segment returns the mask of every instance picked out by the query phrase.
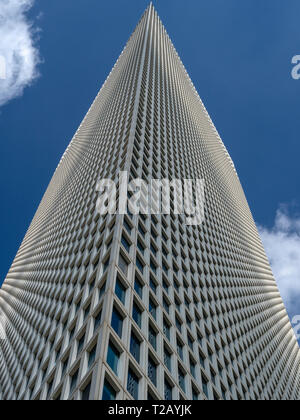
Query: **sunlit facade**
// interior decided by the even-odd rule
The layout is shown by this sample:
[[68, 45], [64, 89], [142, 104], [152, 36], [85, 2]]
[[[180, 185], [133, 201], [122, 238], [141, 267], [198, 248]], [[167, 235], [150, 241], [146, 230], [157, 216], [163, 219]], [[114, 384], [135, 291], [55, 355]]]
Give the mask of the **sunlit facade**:
[[[0, 340], [0, 399], [4, 400], [106, 400], [151, 399], [174, 400], [217, 400], [298, 399], [300, 395], [300, 355], [297, 343], [233, 163], [170, 40], [154, 8], [150, 4], [63, 156], [37, 211], [0, 292], [0, 311], [5, 320], [6, 337]], [[118, 179], [120, 171], [128, 171], [130, 178], [155, 179], [205, 179], [205, 220], [200, 226], [188, 226], [183, 215], [170, 214], [144, 215], [100, 215], [96, 210], [98, 196], [97, 181], [101, 178]]]

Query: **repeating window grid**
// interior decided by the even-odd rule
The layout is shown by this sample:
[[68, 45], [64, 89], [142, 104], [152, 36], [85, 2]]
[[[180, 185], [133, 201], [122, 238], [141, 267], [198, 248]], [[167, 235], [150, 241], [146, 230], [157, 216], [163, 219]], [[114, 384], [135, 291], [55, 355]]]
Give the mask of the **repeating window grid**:
[[[161, 323], [162, 316], [167, 316], [172, 326], [171, 333], [174, 347], [174, 334], [179, 334], [181, 339], [185, 345], [186, 349], [188, 348], [187, 333], [191, 332], [195, 339], [196, 331], [199, 329], [203, 337], [202, 341], [201, 350], [206, 353], [209, 360], [209, 365], [217, 370], [216, 364], [217, 360], [227, 372], [229, 378], [232, 382], [232, 396], [235, 398], [244, 398], [247, 396], [245, 391], [249, 386], [246, 378], [239, 373], [244, 371], [248, 364], [253, 365], [254, 374], [250, 382], [254, 384], [255, 391], [258, 395], [264, 392], [267, 399], [272, 394], [271, 390], [279, 392], [275, 385], [268, 384], [264, 380], [262, 375], [256, 382], [254, 376], [259, 376], [259, 372], [264, 370], [266, 362], [263, 357], [254, 356], [255, 364], [241, 360], [237, 355], [242, 354], [242, 349], [245, 344], [237, 340], [236, 332], [231, 328], [234, 323], [239, 324], [239, 317], [236, 310], [240, 308], [236, 303], [232, 304], [229, 300], [238, 297], [233, 295], [230, 288], [234, 288], [234, 284], [226, 274], [221, 282], [214, 279], [214, 271], [216, 267], [212, 268], [211, 265], [214, 258], [211, 252], [210, 246], [213, 241], [220, 256], [222, 252], [211, 233], [210, 228], [210, 223], [218, 223], [218, 220], [209, 220], [203, 233], [199, 233], [198, 237], [194, 238], [195, 232], [190, 228], [185, 228], [186, 232], [181, 233], [182, 226], [176, 220], [171, 223], [167, 223], [165, 228], [157, 229], [161, 222], [161, 218], [158, 218], [158, 222], [153, 227], [149, 220], [139, 222], [146, 228], [144, 235], [148, 247], [151, 231], [151, 241], [153, 237], [158, 249], [155, 253], [148, 251], [148, 256], [142, 255], [146, 260], [151, 254], [157, 264], [155, 273], [158, 286], [158, 291], [154, 299], [158, 305], [157, 317], [156, 321], [151, 318], [157, 328], [162, 328]], [[83, 228], [83, 221], [96, 198], [96, 192], [90, 193], [91, 200], [82, 208], [83, 201], [89, 196], [82, 186], [79, 190], [82, 194], [82, 201], [79, 201], [74, 209], [74, 214], [80, 214], [78, 221], [74, 221], [74, 229], [72, 234], [74, 239], [74, 246], [70, 253], [70, 267], [75, 270], [70, 277], [66, 279], [65, 285], [69, 291], [63, 296], [54, 295], [46, 285], [42, 291], [45, 295], [49, 292], [48, 298], [39, 298], [44, 304], [49, 306], [52, 300], [56, 302], [59, 298], [66, 299], [66, 303], [62, 300], [61, 308], [57, 307], [49, 312], [49, 316], [57, 319], [59, 316], [59, 311], [67, 311], [71, 304], [73, 313], [76, 315], [75, 321], [72, 314], [67, 322], [67, 327], [71, 324], [76, 324], [76, 329], [69, 345], [73, 348], [78, 333], [82, 326], [82, 322], [88, 323], [92, 320], [89, 314], [84, 321], [84, 311], [86, 307], [86, 301], [84, 295], [88, 294], [87, 289], [81, 290], [90, 277], [96, 273], [101, 274], [102, 269], [108, 268], [106, 258], [108, 251], [107, 245], [110, 241], [109, 234], [111, 234], [109, 224], [110, 224], [109, 217], [105, 223], [105, 227], [104, 234], [108, 234], [105, 246], [100, 247], [102, 254], [98, 255], [95, 252], [95, 258], [89, 255], [86, 249], [96, 242], [100, 238], [96, 228], [102, 223], [100, 218], [96, 224], [93, 220], [88, 228]], [[181, 301], [182, 308], [186, 305], [186, 310], [188, 310], [192, 321], [188, 327], [181, 308], [179, 316], [182, 318], [183, 323], [182, 332], [178, 332], [174, 320], [173, 313], [167, 314], [164, 307], [162, 299], [162, 272], [166, 273], [161, 264], [165, 256], [161, 255], [160, 251], [162, 243], [161, 237], [164, 238], [164, 245], [168, 248], [170, 255], [174, 254], [174, 248], [179, 257], [180, 270], [171, 273], [170, 265], [168, 272], [171, 281], [173, 275], [178, 281], [179, 285], [179, 297]], [[53, 340], [54, 337], [58, 337], [60, 325], [53, 321], [51, 330], [48, 323], [45, 319], [40, 325], [39, 334], [44, 330], [46, 335], [46, 354], [41, 365], [45, 365], [47, 357], [51, 349], [56, 346], [58, 339]], [[266, 306], [260, 305], [260, 298], [257, 287], [261, 284], [253, 282], [253, 294], [258, 297], [242, 297], [248, 305], [258, 304], [260, 307], [262, 315], [253, 317], [253, 321], [260, 323], [263, 318], [263, 326], [268, 326], [274, 317], [269, 316]], [[196, 284], [197, 296], [201, 296], [200, 288], [205, 301], [197, 304], [195, 309], [191, 303], [187, 305], [184, 301], [185, 293], [192, 302], [192, 272], [199, 267], [202, 272], [201, 279], [204, 283], [205, 289], [203, 290]], [[299, 358], [299, 352], [285, 337], [281, 346], [280, 355], [283, 361], [293, 360], [294, 365]], [[193, 176], [197, 175], [192, 168], [197, 168], [197, 165], [190, 165], [191, 154], [187, 158], [184, 151], [183, 156], [183, 168], [178, 164], [178, 168], [171, 168], [162, 158], [162, 168], [165, 167], [171, 172], [178, 170], [180, 174], [184, 173]], [[215, 356], [215, 349], [214, 338], [218, 332], [213, 332], [213, 325], [215, 325], [217, 307], [220, 313], [229, 312], [229, 316], [225, 315], [220, 326], [217, 330], [221, 331], [220, 336], [223, 342], [218, 338], [216, 339], [220, 349], [218, 357]], [[68, 235], [66, 231], [61, 232], [61, 228], [57, 222], [53, 226], [53, 232], [48, 239], [48, 244], [55, 244], [57, 239], [60, 230], [61, 244], [65, 246], [64, 252], [68, 251], [66, 244]], [[178, 79], [173, 78], [173, 85], [185, 98], [188, 102], [189, 99], [184, 92], [183, 87], [178, 85], [179, 79], [183, 85], [187, 82], [180, 77], [181, 67], [173, 59], [172, 64], [174, 73]], [[103, 168], [103, 175], [109, 174], [109, 170], [113, 169], [113, 165], [108, 157], [113, 156], [116, 151], [115, 146], [108, 146], [102, 149], [102, 156], [106, 158], [102, 162], [109, 162], [108, 166]], [[25, 377], [18, 380], [14, 396], [21, 398], [24, 393], [26, 388], [25, 383], [29, 381], [34, 383], [34, 377], [27, 379]], [[163, 114], [164, 121], [163, 128], [159, 130], [163, 142], [168, 136], [168, 129], [177, 130], [176, 124], [172, 127], [167, 122], [167, 117], [170, 121], [170, 115]], [[192, 250], [192, 255], [189, 255], [189, 250], [197, 247], [201, 247], [201, 243], [203, 248], [202, 261], [195, 263], [191, 263], [191, 259], [195, 259], [195, 254]], [[158, 90], [155, 86], [165, 87], [158, 77], [158, 83], [154, 83], [154, 78], [151, 76], [154, 89], [148, 89], [148, 99], [152, 94], [152, 99], [157, 100]], [[192, 135], [192, 128], [189, 126], [187, 113], [183, 108], [180, 112], [182, 119], [182, 126]], [[112, 133], [117, 134], [119, 128], [119, 119], [113, 117], [110, 121], [110, 128]], [[265, 346], [270, 356], [271, 363], [276, 366], [278, 359], [278, 355], [272, 357], [272, 348], [270, 344]], [[123, 86], [119, 80], [119, 99], [125, 92], [126, 73], [125, 72], [122, 80]], [[50, 369], [47, 369], [43, 381], [46, 390], [48, 384], [52, 382]], [[176, 99], [173, 103], [170, 101], [169, 105], [175, 109], [179, 104], [179, 99], [178, 94], [175, 89], [173, 92]], [[287, 382], [286, 376], [278, 381], [279, 387], [282, 394]], [[68, 163], [67, 156], [62, 161], [60, 167], [63, 174], [66, 172]], [[16, 349], [9, 349], [5, 344], [1, 350], [5, 354], [16, 354]], [[234, 248], [227, 242], [227, 246], [234, 262], [240, 263], [233, 253]], [[13, 336], [11, 342], [22, 342], [21, 335], [15, 331]], [[194, 316], [193, 311], [198, 310], [201, 318], [200, 325], [194, 321]], [[147, 311], [148, 304], [147, 300], [152, 293], [149, 288], [148, 294], [144, 293], [144, 297], [145, 311]], [[245, 332], [246, 330], [245, 339], [252, 343], [252, 338], [244, 325], [240, 323]], [[218, 200], [211, 202], [212, 198], [208, 196], [208, 205], [214, 205], [219, 212]], [[97, 113], [92, 109], [86, 120], [91, 122]], [[188, 371], [187, 360], [184, 361], [183, 369], [186, 373], [186, 378], [190, 380]], [[164, 95], [164, 87], [161, 91], [161, 96], [160, 100], [163, 107], [164, 96], [168, 100], [168, 95]], [[51, 258], [54, 256], [49, 253], [44, 251], [41, 245], [41, 249], [45, 258]], [[174, 54], [171, 44], [163, 45], [169, 52]], [[153, 151], [152, 145], [149, 155], [149, 159], [156, 160]], [[235, 343], [234, 352], [229, 352], [229, 343]], [[90, 175], [82, 169], [81, 177], [86, 175], [90, 183]], [[152, 119], [150, 127], [151, 130], [155, 129], [156, 121]], [[111, 106], [112, 116], [117, 107], [117, 102]], [[174, 145], [171, 142], [168, 148], [171, 153], [174, 146], [174, 153], [176, 153]], [[264, 280], [269, 283], [270, 287], [274, 287], [270, 276], [269, 278]], [[214, 386], [207, 378], [208, 388], [213, 390]], [[10, 387], [6, 386], [4, 392], [7, 394], [11, 393]], [[71, 207], [66, 205], [66, 214], [70, 214]], [[211, 370], [202, 373], [210, 377]], [[147, 83], [150, 83], [150, 75], [148, 71], [147, 76]], [[33, 233], [38, 225], [32, 225], [32, 231]], [[226, 368], [226, 358], [231, 367]], [[240, 284], [249, 287], [249, 284], [243, 283], [243, 279]], [[153, 63], [149, 59], [149, 70]], [[253, 360], [253, 355], [249, 354], [249, 360]], [[24, 320], [24, 324], [30, 326], [27, 320]], [[82, 126], [82, 134], [87, 129]], [[30, 244], [30, 236], [25, 240]], [[261, 253], [261, 257], [264, 261], [265, 256]], [[24, 309], [29, 306], [24, 302]], [[150, 265], [146, 267], [150, 273]], [[159, 110], [157, 119], [161, 116]], [[41, 221], [44, 215], [39, 215]], [[287, 316], [285, 321], [287, 326], [288, 321]], [[206, 162], [208, 169], [210, 162]], [[129, 121], [129, 117], [127, 113], [127, 122]], [[119, 160], [113, 164], [118, 165]], [[218, 234], [222, 233], [220, 227]], [[150, 264], [149, 259], [145, 264]], [[105, 263], [100, 265], [100, 260]], [[73, 154], [77, 154], [76, 148]], [[243, 208], [241, 208], [241, 214], [243, 214]], [[238, 242], [238, 238], [235, 234], [235, 238]], [[92, 296], [96, 299], [96, 293]], [[124, 120], [124, 127], [126, 124], [126, 120]], [[273, 292], [277, 293], [275, 287]], [[266, 384], [268, 389], [264, 390]], [[242, 292], [247, 296], [246, 291]], [[203, 370], [202, 365], [199, 370]], [[37, 389], [36, 393], [41, 392]], [[81, 208], [80, 212], [76, 211]], [[202, 278], [204, 273], [205, 279]], [[104, 270], [102, 274], [106, 274]], [[217, 291], [213, 290], [217, 287]], [[186, 383], [190, 383], [187, 379]], [[294, 354], [293, 358], [290, 356]], [[179, 133], [177, 133], [179, 139]], [[189, 267], [187, 267], [189, 261]]]

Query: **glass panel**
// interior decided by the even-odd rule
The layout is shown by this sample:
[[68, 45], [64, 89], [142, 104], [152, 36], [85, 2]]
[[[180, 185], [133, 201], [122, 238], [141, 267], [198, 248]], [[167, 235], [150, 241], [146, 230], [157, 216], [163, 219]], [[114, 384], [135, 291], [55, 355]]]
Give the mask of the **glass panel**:
[[155, 320], [156, 318], [156, 306], [152, 300], [153, 299], [150, 299], [149, 304], [149, 311], [151, 315], [152, 315]]
[[170, 328], [169, 326], [165, 321], [163, 327], [164, 334], [169, 341], [170, 341]]
[[156, 333], [152, 327], [150, 325], [149, 328], [149, 341], [153, 348], [156, 350], [157, 346], [157, 337]]
[[70, 392], [71, 394], [74, 390], [77, 384], [78, 374], [78, 369], [71, 378]]
[[85, 339], [85, 335], [83, 335], [78, 342], [77, 356], [79, 353], [80, 353], [83, 347]]
[[109, 344], [107, 359], [107, 362], [116, 375], [118, 374], [118, 365], [120, 354], [120, 353], [112, 343]]
[[89, 383], [82, 392], [82, 396], [81, 400], [89, 400], [90, 395], [91, 383]]
[[165, 349], [164, 354], [164, 362], [167, 367], [170, 372], [171, 370], [171, 355], [168, 351], [168, 350]]
[[90, 368], [93, 363], [94, 363], [96, 355], [96, 346], [94, 346], [94, 348], [90, 351], [88, 361], [88, 367]]
[[156, 294], [157, 288], [157, 286], [154, 282], [152, 278], [150, 278], [150, 287], [155, 294]]
[[136, 278], [135, 283], [135, 290], [142, 300], [143, 289], [143, 286], [140, 281]]
[[133, 333], [131, 336], [130, 349], [130, 351], [132, 355], [139, 364], [140, 361], [140, 343], [136, 336]]
[[139, 380], [136, 374], [130, 369], [129, 368], [128, 378], [128, 382], [127, 387], [128, 391], [132, 396], [135, 400], [138, 400], [138, 390]]
[[142, 274], [144, 271], [144, 266], [140, 259], [137, 257], [136, 260], [136, 265], [141, 272]]
[[165, 400], [172, 400], [172, 388], [168, 382], [166, 382], [165, 385], [165, 392], [164, 394]]
[[101, 322], [102, 311], [98, 311], [100, 312], [96, 315], [94, 322], [94, 331], [98, 328]]
[[120, 337], [122, 337], [123, 321], [123, 320], [120, 314], [114, 308], [112, 316], [112, 324], [111, 322], [112, 327]]
[[141, 311], [138, 306], [134, 303], [133, 306], [133, 315], [132, 315], [134, 320], [141, 329], [142, 315]]
[[126, 289], [121, 282], [120, 282], [118, 278], [116, 284], [115, 292], [117, 296], [124, 305], [125, 303]]
[[208, 387], [208, 383], [203, 377], [202, 379], [202, 387], [203, 391], [207, 398], [209, 398]]
[[178, 373], [179, 375], [179, 384], [183, 391], [185, 392], [185, 376], [181, 370], [180, 368]]
[[194, 362], [190, 361], [190, 369], [191, 373], [194, 378], [196, 377], [196, 373], [195, 366]]
[[177, 352], [181, 359], [183, 360], [183, 348], [181, 344], [179, 343], [177, 343]]
[[192, 392], [193, 396], [193, 400], [198, 400], [198, 394], [193, 388]]
[[122, 244], [129, 254], [130, 251], [130, 248], [131, 246], [127, 239], [123, 236], [122, 237]]
[[148, 366], [148, 376], [152, 382], [156, 387], [157, 384], [157, 367], [154, 361], [150, 358], [149, 357]]
[[128, 264], [124, 258], [123, 258], [121, 254], [119, 257], [119, 266], [123, 273], [127, 276], [128, 272]]
[[104, 384], [102, 400], [115, 400], [117, 395], [116, 391], [114, 389], [109, 383], [106, 379], [104, 383]]

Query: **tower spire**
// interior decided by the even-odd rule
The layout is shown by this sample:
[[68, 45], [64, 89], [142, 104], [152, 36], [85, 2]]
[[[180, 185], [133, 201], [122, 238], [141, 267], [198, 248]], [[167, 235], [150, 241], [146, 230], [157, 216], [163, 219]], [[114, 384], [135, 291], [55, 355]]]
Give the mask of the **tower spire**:
[[[128, 43], [65, 152], [23, 241], [0, 292], [0, 352], [0, 400], [143, 400], [155, 398], [171, 400], [177, 397], [203, 400], [300, 399], [300, 351], [236, 171], [218, 134], [151, 2]], [[68, 349], [76, 349], [76, 371], [70, 371], [65, 349], [60, 346], [67, 341]], [[160, 358], [152, 354], [159, 342], [164, 343]], [[131, 194], [140, 183], [141, 197]], [[208, 359], [212, 359], [218, 370], [213, 373]], [[218, 379], [225, 367], [228, 372], [222, 382]], [[141, 366], [140, 373], [136, 373], [136, 364]], [[169, 350], [168, 342], [177, 344]]]

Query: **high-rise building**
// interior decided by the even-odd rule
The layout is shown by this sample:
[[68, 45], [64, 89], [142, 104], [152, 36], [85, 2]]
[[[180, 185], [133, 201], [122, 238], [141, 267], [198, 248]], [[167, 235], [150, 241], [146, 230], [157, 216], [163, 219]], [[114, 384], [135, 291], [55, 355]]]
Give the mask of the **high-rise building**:
[[[0, 398], [8, 400], [22, 399], [112, 399], [196, 399], [234, 400], [263, 399], [298, 399], [300, 395], [300, 357], [299, 348], [277, 287], [233, 163], [152, 5], [150, 5], [141, 20], [62, 158], [19, 250], [0, 292], [1, 317], [5, 327], [5, 337], [0, 338]], [[127, 171], [131, 179], [140, 178], [149, 183], [151, 179], [205, 179], [204, 222], [198, 225], [188, 225], [184, 214], [158, 214], [100, 214], [97, 210], [99, 178], [117, 181], [121, 171]], [[114, 194], [121, 195], [120, 184]]]

